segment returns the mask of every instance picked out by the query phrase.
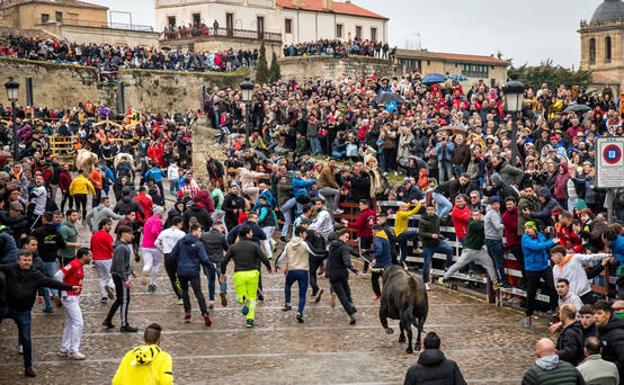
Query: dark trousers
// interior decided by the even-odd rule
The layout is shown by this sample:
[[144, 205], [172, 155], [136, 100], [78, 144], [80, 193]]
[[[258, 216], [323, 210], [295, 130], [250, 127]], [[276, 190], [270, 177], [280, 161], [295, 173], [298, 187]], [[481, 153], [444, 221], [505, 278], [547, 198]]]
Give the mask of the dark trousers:
[[32, 350], [31, 327], [31, 311], [18, 311], [11, 309], [8, 305], [3, 308], [0, 308], [0, 319], [11, 319], [16, 323], [18, 330], [18, 341], [23, 349], [23, 353], [24, 367], [27, 368], [32, 366]]
[[489, 256], [494, 260], [497, 271], [499, 278], [500, 284], [507, 284], [507, 276], [505, 271], [504, 260], [504, 253], [503, 244], [502, 240], [485, 239], [485, 243]]
[[524, 263], [524, 257], [520, 243], [516, 245], [513, 245], [508, 247], [508, 252], [512, 254], [518, 262], [520, 266], [522, 277], [522, 281], [524, 282], [521, 282], [520, 287], [524, 287], [526, 285], [526, 281]]
[[61, 205], [61, 212], [65, 213], [65, 204], [68, 203], [68, 209], [72, 209], [74, 204], [74, 200], [72, 196], [68, 193], [70, 192], [63, 192], [62, 200]]
[[95, 194], [92, 201], [92, 207], [94, 208], [98, 206], [100, 202], [101, 193], [102, 191], [101, 189], [95, 188]]
[[171, 258], [169, 253], [164, 255], [164, 264], [167, 275], [170, 281], [171, 286], [176, 295], [178, 299], [182, 299], [182, 295], [178, 286], [177, 278], [176, 273], [176, 265], [175, 261]]
[[297, 281], [299, 289], [299, 293], [298, 312], [302, 314], [304, 310], [306, 301], [306, 296], [309, 278], [309, 272], [305, 270], [289, 270], [286, 276], [285, 287], [285, 303], [290, 305], [291, 301], [291, 287]]
[[200, 310], [202, 314], [208, 314], [208, 311], [206, 303], [205, 298], [201, 289], [201, 283], [199, 273], [191, 276], [178, 276], [182, 291], [182, 296], [184, 303], [184, 309], [186, 313], [190, 312], [191, 308], [189, 293], [189, 283], [192, 288], [196, 298], [199, 304]]
[[317, 295], [320, 289], [318, 285], [317, 278], [317, 270], [321, 267], [323, 263], [323, 259], [313, 256], [309, 256], [309, 283], [312, 290], [312, 295], [315, 296]]
[[602, 298], [600, 295], [592, 291], [590, 291], [585, 294], [581, 296], [580, 297], [581, 300], [583, 304], [593, 305], [595, 303]]
[[[361, 253], [365, 250], [366, 250], [370, 249], [373, 242], [373, 237], [367, 237], [361, 236], [363, 237], [359, 237], [359, 249]], [[368, 262], [364, 262], [364, 266], [363, 271], [364, 273], [368, 272], [369, 267], [369, 263]]]
[[371, 272], [371, 277], [372, 289], [376, 297], [377, 296], [381, 296], [381, 288], [379, 283], [379, 279], [383, 276], [383, 272]]
[[428, 247], [423, 247], [422, 255], [424, 260], [422, 275], [424, 283], [429, 283], [430, 275], [430, 270], [432, 262], [433, 255], [436, 253], [441, 253], [446, 255], [446, 263], [445, 267], [448, 269], [453, 263], [453, 249], [450, 244], [445, 241], [439, 241], [436, 246]]
[[406, 264], [406, 258], [410, 253], [407, 243], [410, 239], [413, 243], [413, 246], [416, 246], [418, 237], [418, 231], [404, 231], [399, 235], [397, 239], [399, 246], [401, 255], [400, 260], [401, 264]]
[[542, 286], [541, 279], [544, 279], [543, 289], [543, 294], [550, 296], [550, 309], [554, 309], [556, 306], [556, 297], [554, 294], [554, 288], [552, 270], [550, 268], [540, 271], [526, 271], [526, 287], [527, 294], [525, 311], [527, 316], [532, 316], [535, 310], [537, 289]]
[[110, 309], [105, 321], [107, 323], [111, 323], [114, 316], [118, 309], [120, 309], [121, 326], [128, 326], [128, 312], [130, 300], [130, 290], [124, 286], [124, 280], [118, 276], [114, 275], [112, 276], [115, 286], [116, 298]]
[[350, 315], [354, 313], [354, 306], [352, 302], [351, 293], [348, 281], [348, 272], [341, 272], [337, 273], [333, 271], [330, 275], [330, 284], [334, 292], [337, 296], [341, 304], [346, 312]]
[[82, 213], [82, 218], [85, 218], [87, 209], [86, 210], [87, 202], [87, 195], [85, 194], [75, 194], [74, 197], [76, 209], [77, 210]]

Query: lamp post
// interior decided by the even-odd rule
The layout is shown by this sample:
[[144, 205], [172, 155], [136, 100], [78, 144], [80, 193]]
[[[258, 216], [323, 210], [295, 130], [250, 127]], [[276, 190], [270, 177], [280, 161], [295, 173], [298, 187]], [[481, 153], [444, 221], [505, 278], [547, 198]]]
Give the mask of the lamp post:
[[240, 83], [240, 87], [242, 95], [242, 99], [245, 103], [246, 107], [246, 134], [245, 143], [247, 148], [251, 147], [249, 141], [250, 133], [250, 103], [252, 99], [253, 91], [255, 87], [254, 83], [250, 81], [250, 78], [246, 78], [243, 82]]
[[13, 137], [14, 153], [14, 158], [16, 162], [18, 159], [18, 151], [19, 151], [17, 135], [16, 110], [16, 103], [18, 99], [19, 95], [19, 90], [20, 84], [11, 77], [8, 79], [10, 80], [5, 83], [5, 87], [7, 95], [7, 99], [11, 102], [12, 118]]
[[519, 81], [511, 80], [506, 83], [503, 88], [504, 94], [505, 94], [507, 111], [511, 113], [512, 117], [512, 161], [511, 163], [515, 168], [518, 150], [517, 145], [517, 120], [522, 110], [522, 104], [524, 96], [524, 91], [525, 89], [523, 83]]

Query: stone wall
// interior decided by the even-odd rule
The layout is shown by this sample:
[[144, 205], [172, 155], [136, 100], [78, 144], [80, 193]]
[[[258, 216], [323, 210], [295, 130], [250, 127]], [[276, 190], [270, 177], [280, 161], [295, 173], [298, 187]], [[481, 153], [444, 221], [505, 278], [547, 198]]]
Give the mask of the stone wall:
[[331, 57], [320, 57], [289, 57], [280, 59], [281, 70], [282, 78], [287, 79], [294, 78], [298, 80], [340, 80], [346, 77], [356, 78], [374, 75], [379, 78], [384, 77], [401, 76], [401, 71], [399, 66], [385, 60], [367, 57], [353, 57], [338, 59]]
[[[116, 106], [118, 84], [101, 82], [95, 69], [87, 67], [30, 61], [17, 59], [0, 58], [0, 80], [2, 84], [11, 76], [21, 84], [19, 104], [25, 104], [25, 77], [33, 77], [33, 90], [35, 105], [57, 108], [65, 108], [75, 106], [81, 101], [90, 100], [95, 103], [103, 103], [114, 108]], [[121, 69], [117, 78], [125, 84], [125, 106], [153, 111], [182, 111], [192, 108], [200, 108], [200, 91], [202, 86], [237, 87], [247, 74], [246, 72], [225, 73], [187, 73], [167, 71], [153, 71]], [[7, 104], [6, 93], [2, 90], [0, 94], [0, 104]]]

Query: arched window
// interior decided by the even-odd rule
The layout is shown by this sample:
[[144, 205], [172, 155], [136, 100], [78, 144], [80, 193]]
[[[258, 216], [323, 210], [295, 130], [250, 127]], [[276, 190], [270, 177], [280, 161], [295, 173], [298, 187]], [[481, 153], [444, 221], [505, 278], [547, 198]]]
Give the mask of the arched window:
[[589, 63], [591, 64], [595, 64], [596, 60], [596, 40], [593, 38], [592, 37], [589, 41]]
[[612, 37], [608, 36], [606, 37], [605, 38], [605, 63], [609, 63], [611, 62], [612, 54], [612, 49], [611, 38]]

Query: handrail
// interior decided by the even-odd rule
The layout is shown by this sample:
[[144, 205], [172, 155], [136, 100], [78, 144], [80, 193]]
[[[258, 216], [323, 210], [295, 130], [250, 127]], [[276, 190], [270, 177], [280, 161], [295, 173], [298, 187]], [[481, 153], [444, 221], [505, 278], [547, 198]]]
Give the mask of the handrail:
[[163, 41], [192, 40], [199, 40], [209, 38], [217, 38], [226, 37], [240, 39], [273, 41], [282, 43], [282, 34], [280, 33], [252, 30], [217, 27], [217, 28], [202, 26], [191, 29], [178, 29], [171, 31], [167, 30], [163, 32]]

